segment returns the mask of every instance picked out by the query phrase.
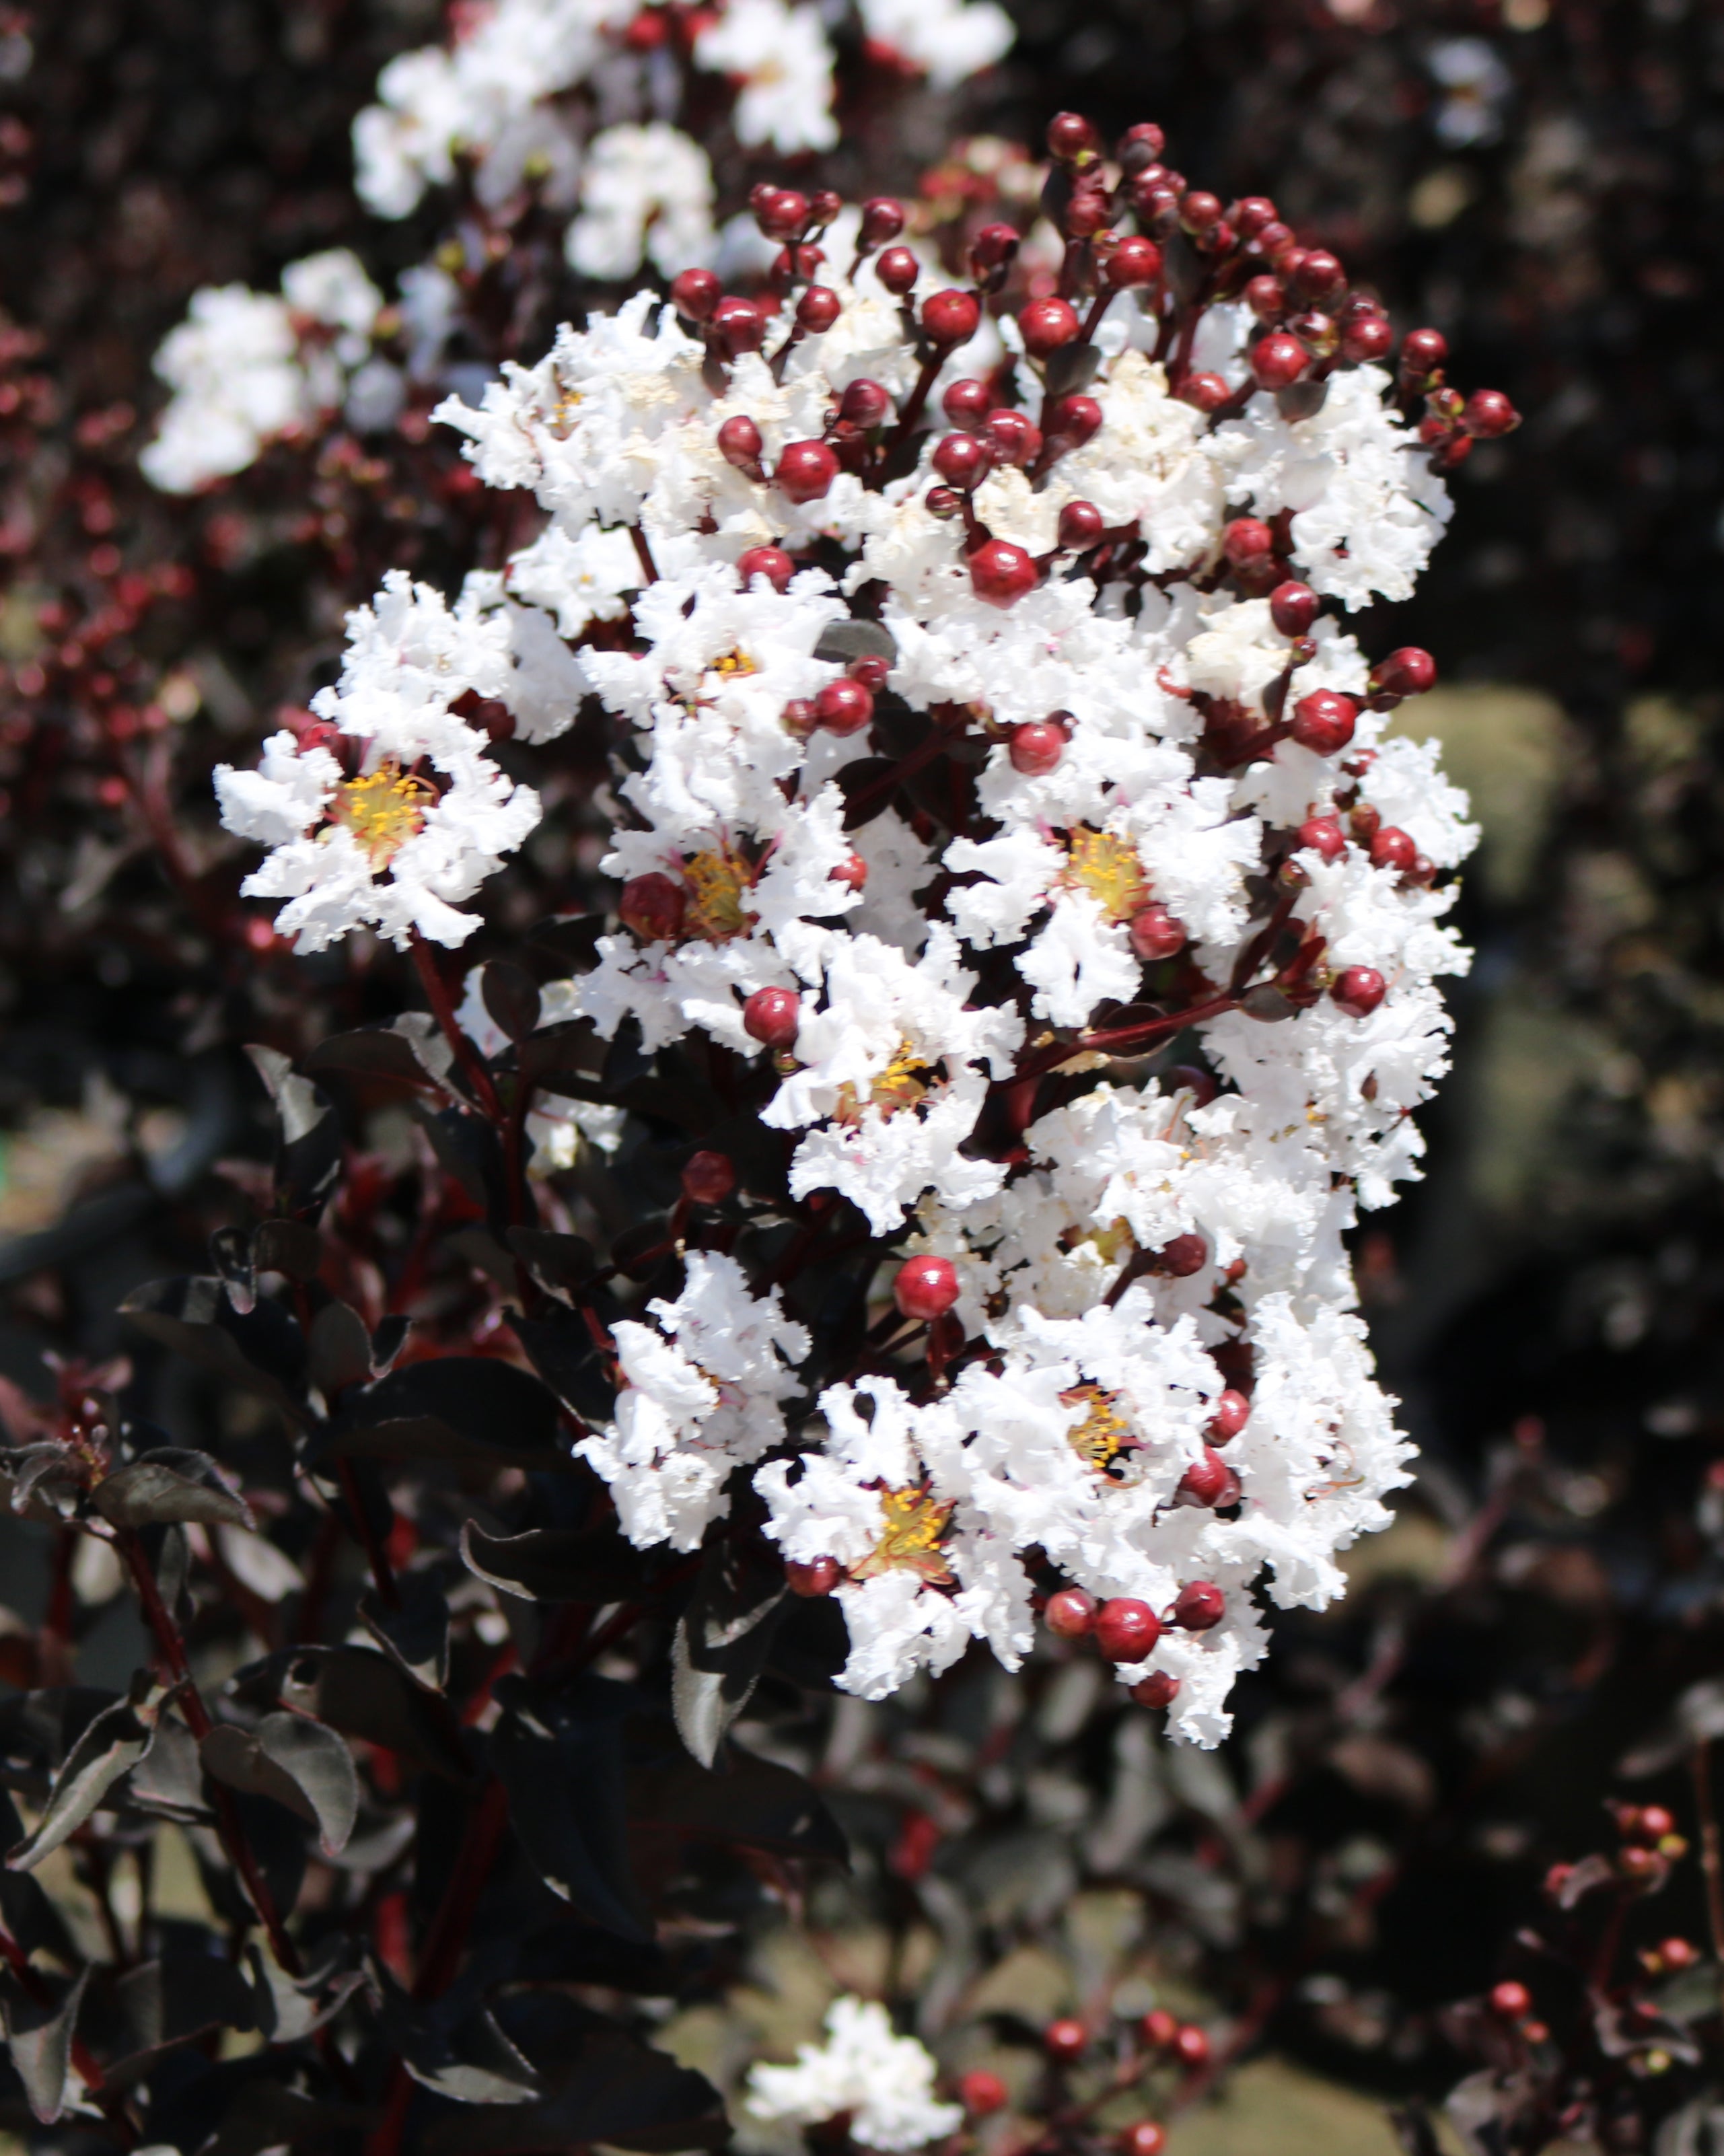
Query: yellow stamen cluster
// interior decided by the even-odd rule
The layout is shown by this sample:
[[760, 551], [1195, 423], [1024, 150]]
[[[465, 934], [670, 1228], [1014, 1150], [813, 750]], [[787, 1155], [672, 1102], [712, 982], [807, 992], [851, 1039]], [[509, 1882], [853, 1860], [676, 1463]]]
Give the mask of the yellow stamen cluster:
[[865, 1108], [872, 1105], [887, 1117], [903, 1110], [916, 1107], [926, 1096], [930, 1088], [922, 1075], [931, 1066], [907, 1040], [902, 1040], [886, 1068], [863, 1094], [849, 1083], [842, 1086], [834, 1114], [835, 1121], [853, 1126], [859, 1122]]
[[385, 865], [408, 840], [423, 829], [426, 810], [437, 800], [435, 789], [424, 781], [402, 771], [398, 763], [387, 758], [374, 772], [339, 784], [333, 813], [336, 821], [351, 830], [375, 868]]
[[884, 1517], [883, 1532], [871, 1555], [850, 1570], [853, 1578], [867, 1578], [897, 1568], [912, 1569], [931, 1585], [951, 1585], [953, 1578], [940, 1546], [952, 1511], [952, 1505], [935, 1501], [923, 1485], [883, 1490], [880, 1492]]
[[1130, 839], [1081, 824], [1070, 832], [1068, 840], [1069, 863], [1064, 880], [1069, 888], [1085, 890], [1094, 897], [1108, 921], [1124, 922], [1142, 910], [1149, 897], [1149, 888], [1137, 849]]
[[1138, 1442], [1127, 1420], [1119, 1410], [1115, 1396], [1093, 1384], [1084, 1384], [1061, 1394], [1062, 1404], [1085, 1408], [1084, 1418], [1067, 1431], [1067, 1441], [1076, 1453], [1100, 1471], [1109, 1471], [1121, 1452], [1134, 1446]]
[[685, 916], [685, 932], [711, 942], [722, 942], [747, 932], [756, 917], [744, 904], [744, 893], [752, 888], [753, 873], [747, 860], [727, 843], [692, 856], [685, 862], [682, 873], [690, 896]]

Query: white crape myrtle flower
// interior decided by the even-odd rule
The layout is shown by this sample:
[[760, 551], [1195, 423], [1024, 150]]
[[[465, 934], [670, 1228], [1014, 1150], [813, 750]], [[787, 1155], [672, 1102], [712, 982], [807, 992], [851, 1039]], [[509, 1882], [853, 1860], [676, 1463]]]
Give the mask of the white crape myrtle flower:
[[[558, 335], [549, 355], [440, 408], [483, 482], [531, 493], [549, 521], [449, 608], [401, 583], [354, 629], [347, 673], [317, 709], [379, 758], [484, 757], [459, 696], [500, 697], [526, 742], [551, 739], [581, 706], [608, 731], [614, 919], [594, 926], [590, 966], [545, 998], [628, 1069], [642, 1055], [752, 1159], [732, 1197], [675, 1216], [683, 1288], [609, 1322], [620, 1389], [613, 1421], [582, 1442], [634, 1541], [690, 1548], [721, 1527], [740, 1470], [799, 1587], [836, 1594], [850, 1635], [842, 1685], [877, 1699], [983, 1643], [1012, 1667], [1034, 1646], [1038, 1598], [1059, 1591], [1127, 1608], [1118, 1672], [1183, 1741], [1218, 1743], [1234, 1678], [1265, 1650], [1257, 1602], [1320, 1608], [1343, 1589], [1339, 1553], [1383, 1523], [1408, 1460], [1357, 1318], [1347, 1233], [1420, 1168], [1415, 1113], [1447, 1066], [1449, 1027], [1439, 984], [1469, 961], [1446, 916], [1475, 832], [1431, 744], [1386, 735], [1392, 682], [1429, 675], [1423, 654], [1373, 666], [1341, 613], [1408, 588], [1447, 516], [1447, 495], [1375, 366], [1338, 367], [1303, 420], [1252, 386], [1249, 311], [1210, 309], [1188, 349], [1233, 390], [1219, 414], [1184, 401], [1136, 300], [1102, 309], [1078, 408], [1038, 377], [1012, 316], [988, 317], [926, 264], [908, 303], [884, 290], [847, 212], [824, 234], [826, 329], [807, 328], [783, 295], [740, 355], [648, 291]], [[257, 773], [223, 778], [230, 822], [276, 848], [261, 874], [277, 881], [340, 848], [350, 764], [283, 737]], [[972, 374], [1044, 434], [1014, 464], [1008, 430], [965, 502], [934, 468], [945, 390]], [[731, 69], [780, 0], [734, 0], [709, 33]], [[378, 915], [381, 878], [315, 901], [320, 924]], [[1238, 567], [1228, 526], [1248, 516], [1265, 526], [1271, 558]], [[798, 1296], [834, 1250], [854, 1270], [818, 1310]], [[937, 1299], [903, 1301], [906, 1264]]]
[[991, 0], [857, 0], [865, 32], [870, 41], [886, 49], [902, 64], [925, 74], [936, 89], [948, 90], [1003, 59], [1013, 42], [1014, 29], [1008, 15]]
[[720, 15], [696, 39], [694, 55], [700, 68], [729, 77], [738, 88], [734, 123], [738, 139], [747, 146], [771, 146], [785, 154], [831, 149], [839, 139], [833, 111], [833, 54], [816, 8], [786, 4], [786, 0], [728, 0]]
[[589, 145], [581, 183], [579, 213], [567, 229], [565, 244], [569, 263], [579, 273], [604, 280], [629, 277], [644, 260], [667, 275], [706, 261], [715, 242], [712, 219], [714, 190], [711, 165], [705, 151], [687, 136], [661, 121], [644, 126], [620, 125], [603, 130]]
[[897, 2153], [920, 2149], [956, 2132], [965, 2118], [962, 2106], [940, 2102], [934, 2094], [936, 2062], [918, 2040], [895, 2033], [885, 2008], [878, 2003], [844, 1995], [834, 2001], [826, 2015], [824, 2042], [801, 2045], [793, 2064], [757, 2063], [750, 2069], [745, 2108], [753, 2118], [808, 2127], [846, 2117], [851, 2138], [864, 2148]]
[[657, 1327], [624, 1320], [612, 1328], [623, 1383], [612, 1428], [579, 1442], [575, 1450], [611, 1486], [626, 1533], [643, 1546], [668, 1540], [679, 1551], [695, 1548], [719, 1508], [731, 1471], [762, 1458], [784, 1435], [782, 1402], [799, 1389], [793, 1366], [808, 1354], [811, 1342], [805, 1327], [785, 1317], [778, 1290], [755, 1296], [739, 1263], [722, 1253], [690, 1252], [684, 1288], [675, 1300], [655, 1299], [648, 1306]]
[[468, 691], [507, 700], [517, 681], [508, 610], [484, 604], [494, 579], [477, 579], [451, 609], [438, 592], [391, 571], [374, 605], [349, 614], [348, 645], [340, 682], [311, 700], [330, 738], [304, 746], [285, 730], [271, 737], [256, 773], [219, 766], [214, 777], [223, 821], [230, 830], [272, 848], [241, 886], [247, 895], [285, 899], [275, 927], [304, 953], [323, 949], [361, 927], [372, 927], [404, 948], [415, 934], [448, 946], [459, 945], [479, 926], [479, 916], [459, 910], [539, 822], [539, 800], [531, 788], [515, 784], [486, 753], [487, 739], [450, 708]]

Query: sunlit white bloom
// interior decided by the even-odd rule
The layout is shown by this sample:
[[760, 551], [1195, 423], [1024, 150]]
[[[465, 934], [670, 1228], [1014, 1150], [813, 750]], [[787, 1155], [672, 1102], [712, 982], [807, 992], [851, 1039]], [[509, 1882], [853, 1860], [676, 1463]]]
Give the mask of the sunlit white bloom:
[[680, 131], [659, 121], [646, 126], [617, 126], [602, 131], [589, 146], [581, 185], [579, 213], [568, 228], [565, 247], [572, 266], [585, 275], [611, 281], [631, 275], [645, 259], [666, 276], [705, 263], [713, 245], [711, 168], [705, 151]]
[[794, 2065], [756, 2064], [749, 2072], [746, 2108], [753, 2118], [811, 2127], [847, 2116], [851, 2138], [862, 2147], [887, 2152], [911, 2152], [955, 2132], [964, 2120], [962, 2107], [935, 2099], [936, 2061], [919, 2041], [895, 2034], [884, 2007], [875, 2002], [841, 1996], [827, 2011], [824, 2043], [801, 2046]]
[[785, 154], [832, 148], [839, 136], [832, 110], [832, 54], [816, 8], [787, 5], [785, 0], [728, 0], [723, 12], [696, 39], [695, 56], [701, 68], [730, 77], [739, 89], [734, 122], [738, 139], [749, 146], [769, 146]]

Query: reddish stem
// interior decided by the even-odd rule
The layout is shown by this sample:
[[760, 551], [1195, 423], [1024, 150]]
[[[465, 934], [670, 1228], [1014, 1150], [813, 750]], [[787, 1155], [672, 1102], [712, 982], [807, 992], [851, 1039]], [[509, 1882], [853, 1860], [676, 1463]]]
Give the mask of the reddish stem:
[[412, 932], [411, 946], [415, 964], [433, 1014], [459, 1065], [468, 1075], [480, 1107], [495, 1123], [502, 1122], [502, 1109], [489, 1067], [457, 1020], [453, 1000], [434, 953], [417, 930]]

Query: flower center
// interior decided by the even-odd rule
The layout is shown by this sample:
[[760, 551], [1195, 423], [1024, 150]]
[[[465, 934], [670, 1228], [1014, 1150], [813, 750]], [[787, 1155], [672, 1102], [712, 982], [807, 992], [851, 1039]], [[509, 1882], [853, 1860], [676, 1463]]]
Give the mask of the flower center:
[[1063, 1405], [1085, 1408], [1084, 1417], [1067, 1431], [1067, 1441], [1079, 1455], [1101, 1471], [1110, 1471], [1121, 1452], [1135, 1447], [1138, 1441], [1117, 1406], [1116, 1396], [1093, 1384], [1084, 1384], [1060, 1394]]
[[865, 1107], [875, 1106], [887, 1118], [905, 1109], [914, 1109], [926, 1096], [930, 1088], [922, 1075], [931, 1065], [907, 1040], [902, 1040], [886, 1068], [869, 1086], [865, 1095], [849, 1083], [841, 1086], [834, 1120], [852, 1125], [859, 1122]]
[[747, 653], [737, 648], [719, 656], [711, 662], [707, 670], [726, 680], [755, 675], [758, 670], [757, 665]]
[[1106, 920], [1117, 923], [1128, 920], [1142, 909], [1148, 898], [1148, 886], [1135, 844], [1127, 838], [1081, 824], [1071, 831], [1068, 839], [1069, 860], [1065, 880], [1069, 888], [1083, 888], [1094, 897]]
[[435, 789], [422, 779], [403, 773], [397, 762], [386, 758], [373, 773], [340, 783], [333, 814], [337, 822], [350, 829], [375, 869], [386, 865], [403, 844], [423, 829], [426, 811], [437, 799]]
[[865, 1578], [897, 1568], [914, 1570], [931, 1585], [948, 1584], [953, 1578], [940, 1548], [953, 1507], [933, 1499], [925, 1485], [882, 1490], [880, 1493], [884, 1517], [883, 1532], [871, 1555], [850, 1570], [853, 1578]]
[[746, 932], [757, 917], [744, 905], [744, 893], [752, 889], [753, 873], [746, 860], [727, 843], [688, 858], [683, 866], [683, 876], [690, 895], [685, 916], [685, 933], [719, 943]]

